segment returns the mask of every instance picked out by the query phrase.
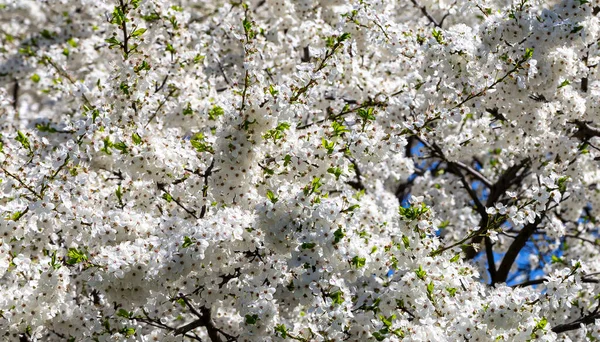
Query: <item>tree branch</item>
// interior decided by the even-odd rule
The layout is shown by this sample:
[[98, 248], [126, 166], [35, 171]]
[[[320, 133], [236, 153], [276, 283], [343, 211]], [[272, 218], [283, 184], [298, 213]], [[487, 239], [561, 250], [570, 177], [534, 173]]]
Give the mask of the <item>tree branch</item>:
[[199, 327], [206, 327], [209, 338], [212, 342], [221, 342], [223, 341], [218, 331], [212, 322], [210, 317], [211, 313], [210, 309], [205, 307], [201, 307], [200, 312], [196, 312], [200, 318], [180, 327], [174, 330], [173, 332], [175, 336], [182, 335], [187, 333]]
[[411, 0], [412, 4], [419, 9], [420, 9], [421, 13], [434, 25], [437, 27], [441, 28], [441, 26], [439, 22], [428, 12], [426, 7], [425, 6], [421, 6], [416, 0]]
[[529, 239], [534, 233], [541, 222], [545, 216], [545, 212], [542, 216], [536, 218], [534, 222], [526, 225], [523, 228], [519, 233], [510, 246], [503, 259], [500, 265], [496, 274], [497, 275], [496, 280], [491, 284], [506, 282], [509, 273], [512, 266], [518, 255]]
[[573, 330], [579, 329], [583, 323], [585, 325], [596, 323], [595, 322], [596, 319], [600, 319], [600, 312], [594, 312], [582, 317], [572, 322], [558, 325], [552, 328], [552, 331], [556, 333], [561, 333]]

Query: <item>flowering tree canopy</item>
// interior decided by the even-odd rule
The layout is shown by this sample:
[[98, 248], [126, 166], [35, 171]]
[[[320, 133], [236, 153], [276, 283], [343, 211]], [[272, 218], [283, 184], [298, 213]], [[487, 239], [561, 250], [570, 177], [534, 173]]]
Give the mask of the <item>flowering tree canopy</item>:
[[0, 339], [4, 341], [457, 341], [600, 340], [600, 136], [600, 4], [594, 0], [168, 0], [0, 0]]

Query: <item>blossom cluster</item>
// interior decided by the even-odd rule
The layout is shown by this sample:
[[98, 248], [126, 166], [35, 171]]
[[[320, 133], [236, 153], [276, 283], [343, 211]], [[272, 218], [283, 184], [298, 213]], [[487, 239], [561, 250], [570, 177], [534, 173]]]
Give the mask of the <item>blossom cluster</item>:
[[0, 339], [8, 341], [416, 341], [600, 341], [600, 117], [600, 2], [589, 0], [259, 0], [0, 0]]

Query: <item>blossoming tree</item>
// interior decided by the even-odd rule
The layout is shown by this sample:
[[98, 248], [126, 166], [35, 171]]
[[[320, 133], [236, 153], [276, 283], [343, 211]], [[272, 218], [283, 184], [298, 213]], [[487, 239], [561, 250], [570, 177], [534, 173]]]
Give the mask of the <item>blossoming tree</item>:
[[597, 220], [600, 215], [600, 21], [600, 4], [590, 0], [265, 0], [18, 0], [0, 0], [0, 339], [7, 341], [397, 341], [453, 341], [600, 340], [600, 243]]

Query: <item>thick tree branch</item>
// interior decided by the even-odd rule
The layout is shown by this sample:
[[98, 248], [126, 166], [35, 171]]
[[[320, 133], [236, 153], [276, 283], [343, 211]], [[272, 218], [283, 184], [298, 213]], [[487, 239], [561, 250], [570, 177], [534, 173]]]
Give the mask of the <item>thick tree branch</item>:
[[589, 124], [593, 123], [589, 121], [573, 120], [575, 121], [568, 122], [576, 125], [578, 129], [572, 136], [579, 139], [585, 142], [589, 141], [592, 137], [600, 137], [600, 128], [594, 127]]
[[[547, 278], [540, 278], [538, 279], [530, 280], [519, 284], [513, 285], [510, 287], [517, 288], [532, 286], [542, 284], [548, 280]], [[584, 276], [581, 280], [582, 283], [591, 283], [596, 284], [600, 283], [600, 279], [592, 278], [593, 277]]]
[[586, 325], [595, 323], [595, 320], [600, 319], [600, 312], [594, 312], [590, 314], [582, 317], [572, 322], [558, 325], [553, 327], [552, 331], [556, 333], [561, 333], [581, 328], [582, 324]]
[[[201, 307], [199, 312], [195, 310], [193, 312], [199, 317], [198, 319], [180, 327], [174, 330], [173, 332], [175, 336], [185, 334], [199, 327], [205, 327], [210, 340], [213, 342], [222, 342], [223, 340], [219, 333], [219, 329], [216, 328], [212, 322], [210, 317], [211, 315], [211, 310], [205, 307]], [[185, 303], [188, 305], [188, 302]]]
[[529, 239], [533, 235], [545, 216], [545, 213], [535, 219], [533, 223], [530, 223], [524, 226], [512, 243], [509, 248], [504, 257], [497, 271], [496, 276], [497, 274], [496, 281], [491, 284], [506, 282], [510, 270], [518, 255]]
[[[489, 186], [490, 191], [486, 203], [486, 207], [492, 207], [505, 193], [508, 189], [514, 185], [518, 185], [523, 181], [527, 174], [528, 166], [531, 161], [527, 158], [517, 164], [516, 164], [508, 168], [490, 188]], [[481, 243], [486, 231], [491, 228], [489, 225], [489, 217], [482, 216], [477, 234], [473, 239], [471, 245], [465, 249], [465, 259], [469, 260], [473, 258], [477, 255], [477, 251], [471, 246]]]

